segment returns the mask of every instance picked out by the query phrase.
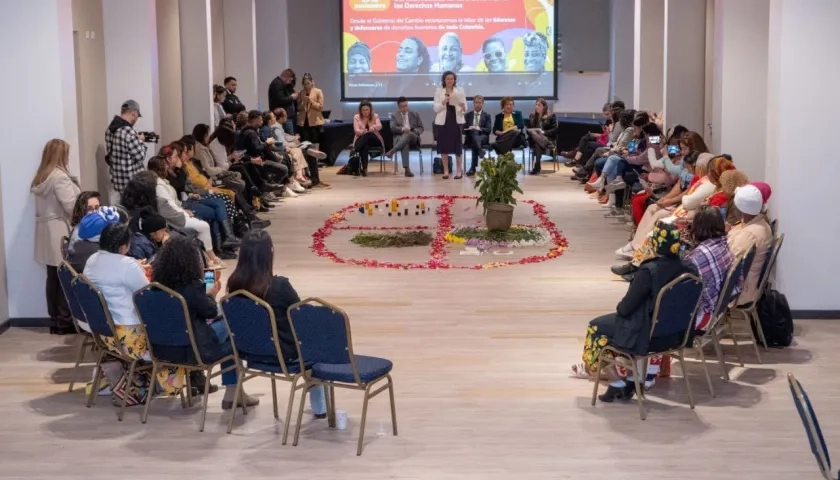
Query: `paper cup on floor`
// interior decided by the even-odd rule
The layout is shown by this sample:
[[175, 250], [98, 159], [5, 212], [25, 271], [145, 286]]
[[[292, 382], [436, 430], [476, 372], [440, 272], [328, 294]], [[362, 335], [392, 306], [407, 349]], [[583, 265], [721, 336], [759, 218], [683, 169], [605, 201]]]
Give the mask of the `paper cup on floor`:
[[345, 430], [347, 427], [347, 423], [348, 419], [347, 412], [343, 410], [336, 410], [336, 428], [339, 430]]

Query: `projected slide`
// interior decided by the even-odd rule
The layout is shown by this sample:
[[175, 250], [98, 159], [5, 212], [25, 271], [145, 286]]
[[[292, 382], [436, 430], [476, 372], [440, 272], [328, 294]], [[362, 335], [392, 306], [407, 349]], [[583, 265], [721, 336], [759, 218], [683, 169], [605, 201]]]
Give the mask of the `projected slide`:
[[546, 96], [554, 97], [556, 84], [555, 47], [555, 0], [342, 0], [343, 96], [345, 100], [376, 99], [389, 100], [402, 96], [414, 99], [431, 99], [443, 73], [450, 70], [458, 73], [458, 84], [464, 87], [468, 96], [480, 95], [497, 98], [509, 95], [518, 98]]

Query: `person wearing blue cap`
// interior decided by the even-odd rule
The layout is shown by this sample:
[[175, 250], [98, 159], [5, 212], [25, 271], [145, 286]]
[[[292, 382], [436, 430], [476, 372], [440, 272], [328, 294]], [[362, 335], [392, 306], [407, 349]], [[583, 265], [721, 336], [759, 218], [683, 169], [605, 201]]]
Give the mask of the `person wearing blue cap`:
[[99, 241], [99, 237], [102, 231], [107, 225], [120, 222], [119, 215], [115, 208], [109, 207], [99, 207], [99, 208], [83, 216], [77, 227], [73, 229], [67, 251], [67, 260], [74, 269], [79, 272], [83, 271], [89, 257], [100, 249]]

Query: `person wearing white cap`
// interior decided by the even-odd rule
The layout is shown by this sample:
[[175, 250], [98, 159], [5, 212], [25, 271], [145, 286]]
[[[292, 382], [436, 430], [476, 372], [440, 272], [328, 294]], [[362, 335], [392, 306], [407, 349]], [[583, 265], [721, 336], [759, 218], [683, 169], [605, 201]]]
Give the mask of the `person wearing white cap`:
[[761, 190], [754, 185], [748, 184], [736, 189], [734, 197], [734, 203], [740, 213], [741, 222], [732, 228], [728, 234], [727, 239], [731, 252], [737, 257], [746, 254], [752, 246], [756, 247], [755, 257], [743, 284], [743, 289], [737, 301], [737, 305], [741, 306], [757, 301], [760, 294], [758, 290], [759, 277], [768, 254], [773, 235], [770, 227], [762, 211], [767, 199], [763, 195]]

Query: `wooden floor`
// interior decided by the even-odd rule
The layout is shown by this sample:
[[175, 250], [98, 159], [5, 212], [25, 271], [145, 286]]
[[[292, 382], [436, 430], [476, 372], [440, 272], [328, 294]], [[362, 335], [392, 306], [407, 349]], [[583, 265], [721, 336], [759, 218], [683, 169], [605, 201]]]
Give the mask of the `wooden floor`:
[[[626, 240], [627, 230], [602, 218], [602, 210], [569, 181], [567, 172], [523, 179], [524, 197], [544, 203], [571, 246], [562, 257], [545, 263], [481, 271], [402, 271], [337, 265], [310, 252], [311, 236], [329, 214], [350, 203], [399, 195], [472, 194], [471, 181], [434, 178], [427, 172], [412, 179], [382, 174], [363, 179], [334, 176], [336, 167], [321, 171], [334, 188], [289, 200], [268, 215], [276, 245], [276, 272], [289, 277], [301, 296], [320, 296], [346, 309], [351, 315], [356, 352], [393, 359], [400, 436], [378, 435], [390, 429], [386, 395], [371, 402], [363, 457], [354, 454], [362, 398], [355, 392], [339, 392], [337, 405], [351, 417], [347, 431], [328, 431], [325, 421], [306, 416], [300, 446], [280, 445], [281, 422], [273, 420], [269, 381], [250, 381], [247, 390], [263, 400], [226, 435], [227, 415], [220, 410], [221, 392], [211, 396], [206, 432], [198, 433], [199, 408], [183, 411], [178, 400], [156, 402], [147, 425], [139, 424], [139, 409], [130, 409], [120, 424], [107, 397], [91, 409], [84, 408], [82, 391], [66, 392], [74, 353], [70, 338], [48, 336], [45, 331], [13, 328], [0, 337], [0, 478], [201, 478], [205, 480], [244, 478], [369, 479], [574, 479], [595, 478], [764, 479], [819, 478], [784, 375], [793, 371], [808, 389], [830, 444], [840, 449], [840, 385], [835, 362], [839, 361], [840, 322], [799, 321], [795, 346], [765, 354], [765, 363], [741, 368], [730, 362], [732, 383], [716, 382], [718, 398], [710, 398], [697, 363], [688, 366], [698, 408], [690, 411], [681, 377], [661, 382], [650, 396], [648, 420], [640, 422], [635, 404], [589, 405], [592, 383], [569, 377], [569, 366], [579, 360], [585, 325], [591, 318], [613, 309], [627, 286], [609, 272], [614, 250]], [[280, 383], [281, 412], [285, 407], [285, 387]], [[79, 379], [91, 378], [89, 365]]]

